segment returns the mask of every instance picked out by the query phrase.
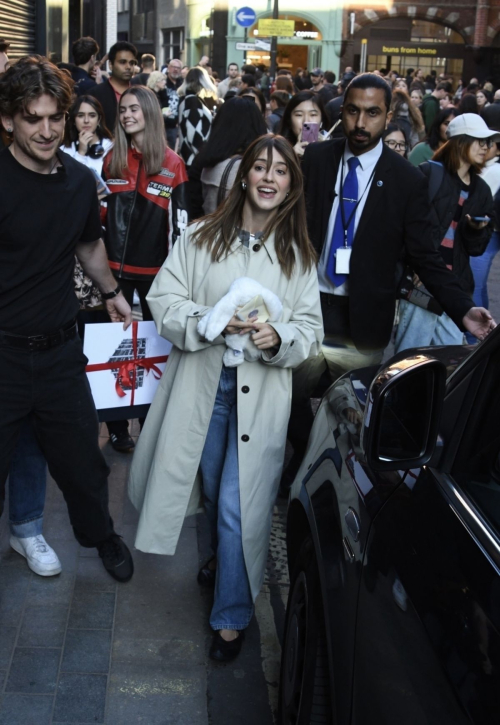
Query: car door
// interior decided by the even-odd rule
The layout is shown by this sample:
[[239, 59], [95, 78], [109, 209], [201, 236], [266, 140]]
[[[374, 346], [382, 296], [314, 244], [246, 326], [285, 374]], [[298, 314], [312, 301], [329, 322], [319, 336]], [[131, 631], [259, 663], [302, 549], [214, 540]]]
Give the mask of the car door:
[[445, 405], [439, 459], [420, 471], [410, 471], [374, 519], [367, 542], [357, 612], [352, 722], [358, 725], [400, 722], [406, 725], [459, 725], [472, 722], [478, 725], [490, 725], [499, 721], [500, 703], [500, 489], [500, 352], [493, 348], [484, 356], [480, 351], [459, 368], [449, 384]]
[[312, 510], [324, 602], [327, 636], [330, 643], [330, 663], [335, 692], [335, 710], [338, 723], [347, 724], [350, 718], [357, 601], [364, 553], [372, 518], [392, 491], [402, 481], [399, 472], [372, 475], [360, 461], [359, 437], [368, 387], [377, 368], [355, 371], [339, 379], [326, 393], [315, 420], [315, 433], [311, 438], [307, 455], [308, 469], [304, 482]]

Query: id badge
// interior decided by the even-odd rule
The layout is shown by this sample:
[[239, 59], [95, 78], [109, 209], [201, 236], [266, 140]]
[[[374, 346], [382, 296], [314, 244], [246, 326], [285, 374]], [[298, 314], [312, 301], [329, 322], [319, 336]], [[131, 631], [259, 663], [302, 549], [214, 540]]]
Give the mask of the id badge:
[[349, 274], [350, 268], [350, 259], [352, 248], [350, 247], [339, 247], [336, 252], [336, 261], [335, 270], [336, 274]]

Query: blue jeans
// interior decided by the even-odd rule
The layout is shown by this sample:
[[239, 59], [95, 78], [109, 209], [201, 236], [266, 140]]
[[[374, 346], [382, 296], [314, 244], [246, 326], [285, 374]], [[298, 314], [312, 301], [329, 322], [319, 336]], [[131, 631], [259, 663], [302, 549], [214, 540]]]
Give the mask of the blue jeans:
[[11, 461], [9, 476], [9, 521], [11, 534], [17, 537], [26, 538], [38, 535], [42, 533], [46, 487], [47, 465], [45, 459], [37, 441], [33, 423], [31, 419], [27, 419], [22, 426], [18, 442]]
[[211, 526], [213, 550], [217, 558], [217, 567], [214, 602], [210, 617], [211, 629], [244, 630], [248, 625], [253, 613], [253, 604], [243, 552], [239, 484], [237, 421], [237, 369], [223, 367], [210, 423], [200, 463], [206, 512]]
[[[487, 285], [489, 275], [494, 258], [500, 249], [500, 233], [495, 230], [485, 251], [480, 257], [470, 257], [470, 264], [474, 279], [475, 286], [474, 290], [473, 299], [476, 306], [481, 306], [489, 309], [489, 301]], [[467, 341], [471, 344], [477, 343], [477, 339], [469, 333], [466, 333]]]
[[405, 300], [400, 300], [400, 317], [395, 340], [395, 354], [408, 348], [444, 345], [460, 345], [464, 343], [464, 335], [446, 313], [439, 316], [413, 304]]

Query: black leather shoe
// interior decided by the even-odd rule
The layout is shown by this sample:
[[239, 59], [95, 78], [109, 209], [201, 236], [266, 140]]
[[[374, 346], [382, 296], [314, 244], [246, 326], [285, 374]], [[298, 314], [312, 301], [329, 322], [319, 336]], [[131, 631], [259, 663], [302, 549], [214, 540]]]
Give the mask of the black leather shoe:
[[127, 431], [126, 431], [118, 435], [114, 433], [110, 434], [110, 441], [112, 446], [115, 451], [125, 453], [129, 453], [133, 451], [135, 447], [135, 443]]
[[199, 571], [197, 577], [197, 581], [199, 585], [208, 588], [214, 587], [216, 578], [216, 570], [209, 568], [209, 564], [214, 561], [215, 557], [213, 557], [205, 563]]
[[214, 632], [213, 641], [209, 653], [210, 658], [218, 662], [225, 663], [234, 660], [240, 653], [244, 637], [244, 629], [238, 632], [238, 637], [231, 641], [227, 641], [222, 638], [219, 631]]
[[122, 583], [128, 582], [132, 578], [134, 570], [133, 560], [130, 552], [127, 546], [118, 534], [112, 534], [109, 538], [97, 547], [99, 555], [105, 568], [114, 579]]

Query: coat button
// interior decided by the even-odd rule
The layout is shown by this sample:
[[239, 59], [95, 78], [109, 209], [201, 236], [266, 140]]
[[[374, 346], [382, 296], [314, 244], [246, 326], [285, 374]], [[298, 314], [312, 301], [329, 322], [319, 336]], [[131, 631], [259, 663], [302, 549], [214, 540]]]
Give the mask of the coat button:
[[193, 312], [194, 317], [195, 316], [199, 315], [199, 311], [194, 311], [196, 312]]
[[254, 252], [258, 252], [260, 249], [261, 245], [257, 244], [255, 244], [252, 248]]
[[249, 391], [249, 387], [247, 386], [243, 386], [241, 390], [242, 390], [243, 393], [248, 393]]
[[250, 439], [248, 435], [245, 434], [241, 436], [241, 440], [244, 442], [248, 442]]
[[294, 340], [292, 340], [290, 344], [292, 347], [294, 344]]

